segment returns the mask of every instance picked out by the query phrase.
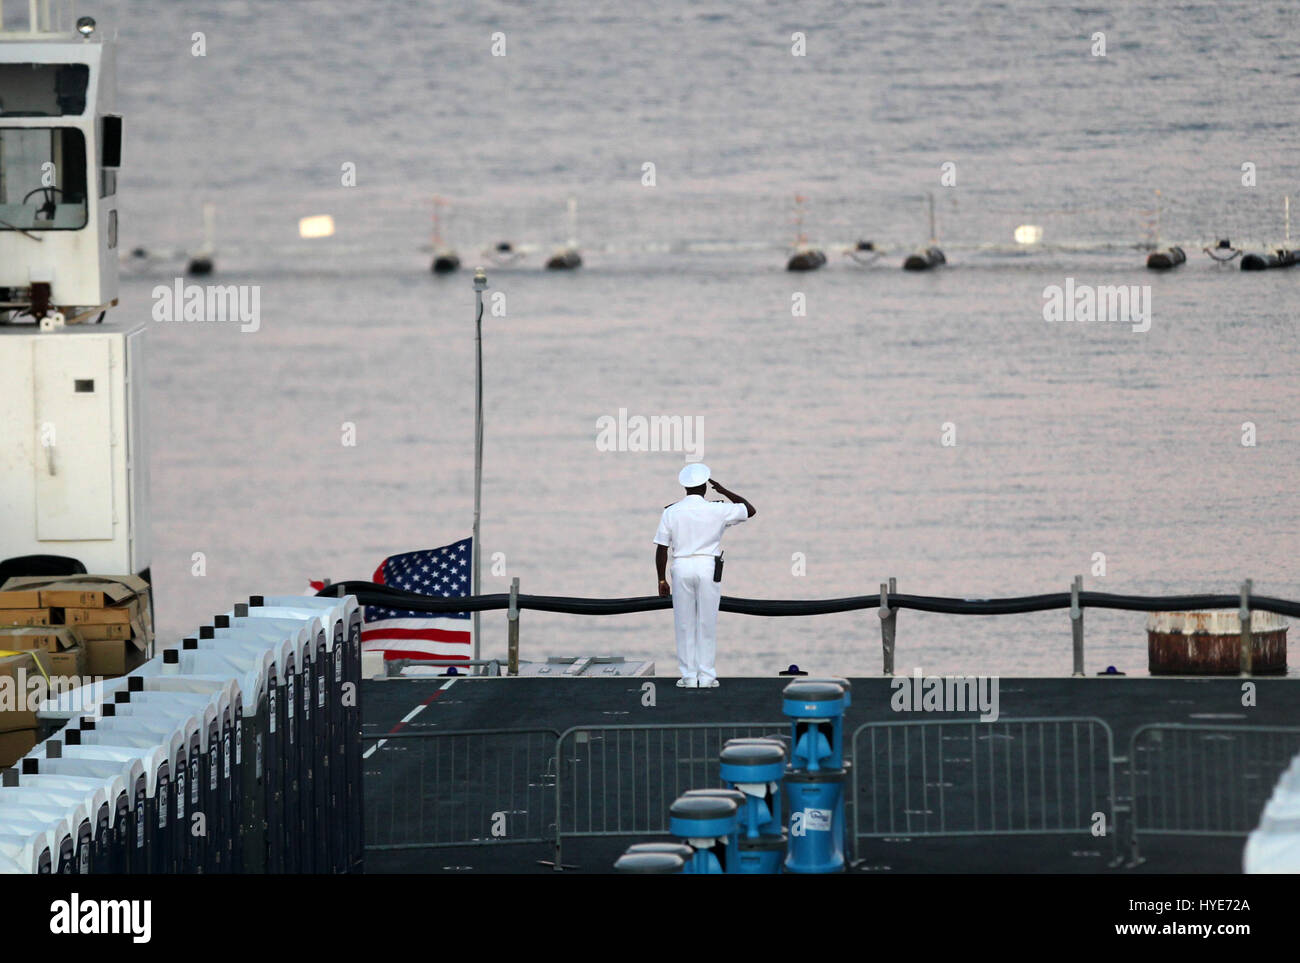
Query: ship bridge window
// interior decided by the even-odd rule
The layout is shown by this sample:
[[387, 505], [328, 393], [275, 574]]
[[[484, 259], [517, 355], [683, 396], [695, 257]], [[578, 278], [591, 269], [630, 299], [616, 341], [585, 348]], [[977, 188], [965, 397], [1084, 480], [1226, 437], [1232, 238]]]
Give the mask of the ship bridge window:
[[0, 117], [48, 117], [80, 115], [85, 112], [89, 70], [86, 64], [4, 63], [0, 65]]
[[76, 230], [85, 227], [87, 220], [87, 154], [84, 133], [74, 128], [24, 128], [0, 127], [0, 231]]

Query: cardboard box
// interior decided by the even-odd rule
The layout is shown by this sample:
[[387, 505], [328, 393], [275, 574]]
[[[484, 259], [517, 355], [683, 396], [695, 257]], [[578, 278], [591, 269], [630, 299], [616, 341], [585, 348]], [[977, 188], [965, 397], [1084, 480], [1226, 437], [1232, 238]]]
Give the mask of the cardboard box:
[[[74, 619], [81, 618], [81, 622], [72, 624], [128, 624], [131, 630], [126, 636], [138, 650], [147, 650], [153, 636], [150, 608], [150, 587], [142, 578], [130, 575], [78, 575], [66, 577], [12, 577], [2, 587], [6, 590], [38, 590], [45, 606], [62, 608], [66, 620], [70, 610]], [[94, 617], [94, 621], [84, 614], [86, 610], [99, 610], [102, 614]]]
[[123, 675], [142, 665], [148, 658], [143, 650], [136, 649], [130, 640], [86, 640], [84, 645], [86, 674], [92, 676], [115, 677]]
[[38, 663], [38, 668], [44, 668], [46, 675], [52, 679], [75, 680], [73, 687], [80, 684], [81, 679], [85, 674], [85, 651], [80, 645], [72, 648], [55, 652], [36, 650], [32, 654]]
[[53, 610], [46, 608], [21, 609], [17, 608], [0, 608], [0, 626], [16, 625], [21, 626], [45, 626], [57, 623]]
[[[130, 605], [101, 608], [86, 608], [64, 607], [64, 624], [73, 625], [102, 624], [130, 624], [131, 618]], [[4, 618], [4, 613], [0, 611], [0, 619]]]
[[5, 649], [21, 651], [40, 649], [50, 652], [56, 652], [78, 646], [82, 641], [80, 633], [77, 629], [64, 626], [0, 626], [0, 651]]
[[82, 624], [74, 627], [78, 635], [84, 640], [129, 640], [132, 636], [131, 626], [127, 623], [117, 623], [115, 624]]
[[27, 708], [27, 679], [40, 673], [32, 653], [0, 650], [0, 734], [16, 730], [34, 728], [36, 723], [35, 713]]
[[8, 768], [13, 766], [37, 744], [35, 727], [25, 729], [0, 733], [0, 768]]
[[42, 600], [38, 606], [21, 606], [26, 607], [65, 607], [98, 608], [126, 603], [143, 596], [147, 601], [149, 586], [143, 579], [132, 575], [75, 575], [62, 577], [50, 576], [18, 576], [10, 578], [0, 589], [4, 591], [38, 589]]
[[52, 653], [40, 648], [23, 651], [0, 649], [0, 732], [36, 727], [37, 723], [32, 698], [48, 698], [57, 693], [79, 687], [86, 679], [84, 650], [78, 646]]
[[0, 590], [0, 608], [13, 608], [28, 609], [41, 607], [39, 590]]

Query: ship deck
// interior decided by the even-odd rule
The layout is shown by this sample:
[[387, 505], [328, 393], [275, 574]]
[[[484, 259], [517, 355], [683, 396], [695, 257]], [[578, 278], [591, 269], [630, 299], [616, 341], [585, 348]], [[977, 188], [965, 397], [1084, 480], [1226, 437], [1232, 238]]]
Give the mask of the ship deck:
[[[382, 823], [388, 841], [412, 847], [367, 851], [366, 872], [552, 872], [553, 845], [548, 842], [499, 842], [421, 847], [427, 814], [447, 804], [447, 780], [432, 779], [416, 748], [420, 735], [468, 730], [550, 729], [558, 733], [575, 726], [660, 726], [781, 722], [781, 691], [791, 678], [730, 678], [713, 690], [677, 689], [671, 677], [562, 678], [460, 678], [368, 680], [362, 688], [363, 735], [368, 752], [364, 766], [368, 829]], [[1000, 679], [999, 722], [1033, 718], [1096, 717], [1112, 731], [1116, 797], [1123, 807], [1130, 786], [1127, 756], [1134, 731], [1149, 723], [1252, 728], [1294, 725], [1293, 684], [1284, 679], [1256, 678], [1255, 706], [1244, 708], [1242, 679], [1091, 677]], [[1240, 873], [1245, 835], [1143, 835], [1140, 862], [1116, 861], [1113, 841], [1084, 834], [921, 836], [903, 834], [861, 840], [851, 856], [855, 872]], [[845, 717], [845, 742], [862, 723], [976, 719], [972, 713], [895, 712], [890, 679], [853, 678], [853, 702]], [[578, 872], [606, 872], [629, 843], [661, 838], [640, 833], [625, 835], [565, 838], [562, 863]], [[891, 766], [924, 768], [925, 739], [907, 747]], [[951, 826], [962, 823], [962, 793], [952, 791], [945, 799]], [[649, 760], [650, 771], [637, 774], [648, 783], [661, 778]], [[655, 683], [653, 705], [645, 705], [645, 683]], [[376, 747], [377, 738], [401, 734]], [[491, 810], [491, 800], [480, 800], [481, 808]], [[1256, 788], [1266, 797], [1271, 783]]]

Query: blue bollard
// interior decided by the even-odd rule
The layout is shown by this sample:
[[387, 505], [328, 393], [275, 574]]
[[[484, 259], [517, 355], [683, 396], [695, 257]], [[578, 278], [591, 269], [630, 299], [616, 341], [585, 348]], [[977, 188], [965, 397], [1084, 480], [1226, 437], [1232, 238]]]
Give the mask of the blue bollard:
[[670, 830], [675, 836], [688, 841], [696, 851], [685, 872], [696, 874], [720, 874], [724, 872], [726, 857], [725, 846], [728, 839], [734, 839], [737, 832], [737, 803], [734, 798], [712, 795], [688, 795], [675, 801], [670, 808]]
[[843, 716], [846, 706], [845, 692], [838, 684], [825, 682], [801, 682], [787, 685], [783, 693], [783, 713], [792, 719], [792, 743], [791, 764], [793, 768], [815, 772], [822, 769], [841, 769], [843, 765]]
[[785, 771], [785, 749], [780, 743], [772, 740], [731, 740], [724, 747], [720, 755], [720, 775], [728, 787], [740, 790], [745, 796], [739, 816], [741, 836], [751, 839], [780, 833], [784, 824], [780, 803], [780, 783]]
[[786, 772], [784, 783], [788, 811], [789, 841], [785, 870], [795, 873], [830, 873], [843, 871], [845, 833], [844, 792], [843, 715], [851, 697], [839, 683], [828, 681], [802, 681], [789, 684], [783, 692], [783, 713], [792, 719], [791, 769]]
[[843, 849], [844, 825], [843, 770], [822, 770], [817, 772], [792, 771], [787, 773], [784, 785], [790, 813], [789, 845], [785, 865], [787, 872], [808, 874], [841, 872], [845, 864]]

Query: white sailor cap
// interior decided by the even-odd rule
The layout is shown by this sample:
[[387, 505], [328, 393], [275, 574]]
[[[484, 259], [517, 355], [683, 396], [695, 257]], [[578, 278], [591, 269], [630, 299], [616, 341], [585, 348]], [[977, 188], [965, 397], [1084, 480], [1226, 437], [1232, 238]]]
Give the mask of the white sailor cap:
[[710, 469], [702, 463], [692, 463], [683, 468], [678, 477], [681, 485], [686, 488], [696, 487], [706, 483], [710, 478]]

